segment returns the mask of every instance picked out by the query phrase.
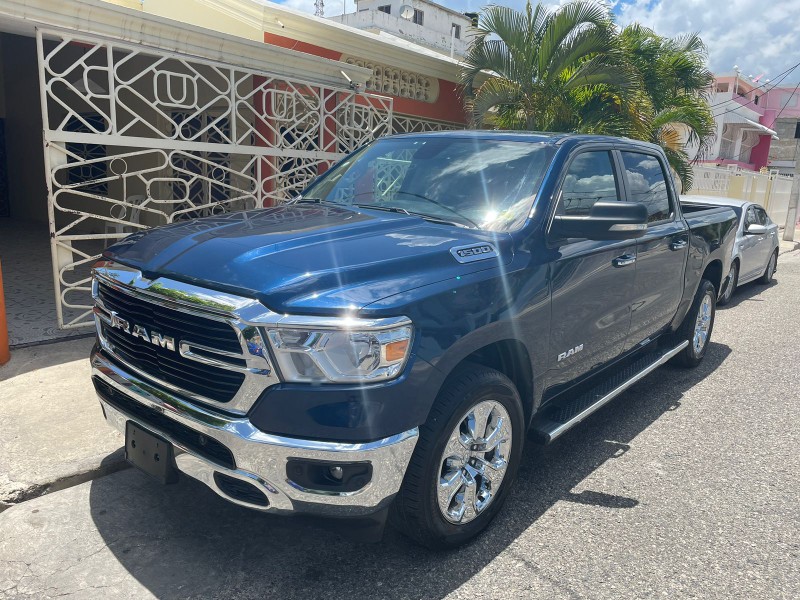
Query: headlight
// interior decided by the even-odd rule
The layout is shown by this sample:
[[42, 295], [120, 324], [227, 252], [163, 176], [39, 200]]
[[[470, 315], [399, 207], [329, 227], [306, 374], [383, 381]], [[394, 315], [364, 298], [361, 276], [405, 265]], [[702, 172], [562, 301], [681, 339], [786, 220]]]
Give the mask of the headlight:
[[[308, 319], [308, 324], [296, 327], [289, 323], [268, 329], [267, 334], [284, 380], [295, 382], [343, 383], [384, 381], [398, 376], [406, 363], [411, 348], [412, 328], [407, 319], [376, 320], [340, 319], [335, 327], [315, 327], [312, 320]], [[330, 323], [337, 320], [322, 319]]]

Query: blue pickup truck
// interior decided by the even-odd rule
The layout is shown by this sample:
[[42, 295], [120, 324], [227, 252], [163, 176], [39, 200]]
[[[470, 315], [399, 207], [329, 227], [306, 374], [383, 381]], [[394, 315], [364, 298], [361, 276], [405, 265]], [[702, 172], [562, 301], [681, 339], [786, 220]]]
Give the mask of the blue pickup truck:
[[703, 360], [713, 328], [716, 301], [729, 266], [737, 216], [728, 208], [681, 207], [663, 150], [654, 145], [620, 138], [579, 135], [469, 131], [385, 137], [354, 152], [313, 182], [300, 196], [280, 206], [208, 217], [136, 233], [109, 248], [95, 267], [93, 281], [97, 342], [92, 354], [93, 380], [106, 420], [125, 434], [127, 460], [167, 484], [183, 473], [200, 480], [225, 499], [260, 511], [388, 519], [414, 539], [433, 548], [457, 545], [479, 534], [499, 511], [514, 481], [526, 441], [549, 443], [667, 360], [690, 368]]

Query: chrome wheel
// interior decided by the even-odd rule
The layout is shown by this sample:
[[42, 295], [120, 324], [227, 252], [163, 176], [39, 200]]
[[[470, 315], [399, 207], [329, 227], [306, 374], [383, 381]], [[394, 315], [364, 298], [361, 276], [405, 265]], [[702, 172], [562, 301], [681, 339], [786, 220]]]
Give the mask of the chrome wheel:
[[436, 492], [440, 511], [446, 520], [455, 524], [464, 524], [473, 520], [485, 510], [496, 496], [505, 476], [512, 445], [512, 425], [508, 412], [502, 404], [492, 401], [483, 401], [471, 408], [459, 421], [449, 437], [441, 458], [440, 472]]
[[707, 293], [703, 298], [697, 314], [693, 339], [693, 346], [695, 354], [699, 355], [703, 350], [707, 342], [711, 325], [712, 315], [712, 310], [713, 298]]

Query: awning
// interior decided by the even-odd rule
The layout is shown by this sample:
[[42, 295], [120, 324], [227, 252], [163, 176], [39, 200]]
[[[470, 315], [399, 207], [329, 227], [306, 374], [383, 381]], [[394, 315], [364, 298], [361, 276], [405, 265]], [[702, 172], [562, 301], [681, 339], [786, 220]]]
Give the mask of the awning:
[[725, 121], [729, 123], [740, 124], [748, 126], [747, 128], [754, 129], [761, 132], [761, 133], [770, 135], [772, 139], [779, 140], [776, 131], [773, 130], [759, 123], [741, 115], [735, 112], [733, 112], [726, 116]]

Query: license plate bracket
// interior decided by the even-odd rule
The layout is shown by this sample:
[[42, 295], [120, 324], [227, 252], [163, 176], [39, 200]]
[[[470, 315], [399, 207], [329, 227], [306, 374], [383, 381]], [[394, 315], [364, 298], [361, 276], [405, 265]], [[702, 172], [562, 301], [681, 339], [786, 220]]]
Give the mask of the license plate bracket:
[[132, 421], [127, 421], [126, 425], [125, 446], [125, 456], [127, 461], [142, 471], [164, 484], [176, 483], [178, 479], [178, 473], [174, 458], [174, 448], [171, 443], [154, 434]]

